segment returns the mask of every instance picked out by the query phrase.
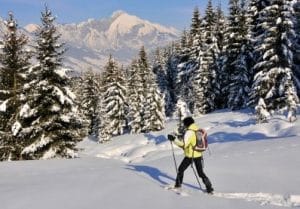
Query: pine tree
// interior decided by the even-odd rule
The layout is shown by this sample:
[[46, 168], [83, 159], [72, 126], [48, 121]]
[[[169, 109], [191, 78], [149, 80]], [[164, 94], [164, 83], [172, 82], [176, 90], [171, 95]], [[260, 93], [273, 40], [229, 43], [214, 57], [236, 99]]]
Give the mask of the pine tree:
[[202, 24], [202, 30], [203, 32], [202, 37], [202, 41], [201, 50], [199, 54], [199, 67], [194, 70], [192, 82], [193, 86], [195, 100], [194, 103], [194, 114], [197, 115], [203, 114], [211, 111], [215, 109], [215, 105], [214, 102], [215, 98], [215, 94], [213, 90], [213, 83], [215, 79], [215, 63], [218, 56], [220, 52], [218, 46], [217, 40], [215, 32], [215, 28], [216, 22], [211, 0], [209, 0], [208, 4]]
[[[253, 50], [253, 59], [254, 59], [256, 63], [258, 63], [262, 61], [262, 52], [260, 48], [263, 43], [263, 38], [262, 38], [265, 32], [265, 28], [263, 26], [265, 23], [266, 15], [267, 15], [264, 9], [269, 6], [270, 6], [270, 0], [250, 0], [249, 5], [249, 11], [250, 31], [250, 35], [252, 40]], [[250, 96], [248, 104], [248, 106], [256, 106], [260, 100], [260, 96], [258, 95], [256, 90], [254, 89], [256, 84], [261, 78], [256, 76], [254, 78], [254, 79], [250, 92]], [[254, 66], [253, 66], [252, 70], [254, 74], [255, 75], [257, 74], [262, 70], [256, 66], [258, 65]]]
[[178, 123], [177, 124], [177, 133], [179, 136], [179, 137], [183, 138], [185, 130], [184, 124], [183, 123], [183, 119], [186, 117], [191, 116], [191, 113], [185, 102], [181, 100], [178, 100], [176, 108], [177, 108], [176, 112], [177, 112]]
[[172, 115], [171, 108], [172, 110], [172, 98], [169, 86], [167, 71], [167, 65], [166, 67], [167, 61], [166, 53], [165, 55], [162, 50], [157, 49], [156, 52], [155, 57], [155, 61], [153, 65], [153, 70], [155, 77], [156, 82], [158, 86], [159, 91], [162, 96], [164, 100], [165, 106], [164, 105], [165, 113], [163, 114], [170, 116]]
[[300, 2], [295, 0], [294, 0], [293, 5], [295, 13], [294, 18], [294, 22], [295, 38], [293, 42], [293, 51], [294, 63], [293, 67], [294, 79], [295, 84], [297, 88], [298, 94], [298, 98], [300, 95]]
[[190, 31], [188, 38], [187, 44], [185, 48], [181, 49], [183, 53], [181, 53], [180, 59], [177, 68], [177, 72], [176, 91], [178, 96], [177, 101], [180, 99], [186, 103], [191, 112], [195, 111], [193, 110], [195, 101], [194, 93], [195, 94], [193, 86], [193, 77], [196, 69], [199, 69], [200, 61], [199, 57], [201, 48], [202, 41], [201, 32], [201, 19], [198, 7], [195, 7], [192, 18], [192, 21]]
[[130, 132], [133, 134], [141, 133], [142, 131], [142, 120], [144, 108], [143, 105], [144, 101], [143, 90], [142, 79], [140, 74], [139, 71], [138, 61], [134, 59], [129, 69], [128, 86], [128, 95], [129, 109], [127, 119], [128, 117], [128, 124], [130, 128]]
[[15, 136], [15, 132], [18, 127], [15, 123], [17, 119], [16, 109], [17, 111], [20, 107], [23, 94], [23, 87], [26, 77], [26, 73], [29, 67], [30, 53], [26, 52], [25, 47], [27, 43], [27, 37], [24, 35], [19, 33], [17, 21], [14, 18], [13, 13], [9, 13], [9, 18], [5, 21], [6, 31], [3, 38], [3, 46], [1, 47], [2, 51], [0, 55], [0, 130], [0, 160], [18, 160], [20, 157], [20, 151], [22, 147], [22, 144], [18, 142]]
[[239, 0], [230, 0], [229, 3], [229, 8], [228, 27], [225, 35], [224, 56], [223, 54], [222, 59], [223, 65], [221, 71], [220, 69], [221, 74], [219, 76], [219, 81], [222, 81], [221, 85], [222, 89], [221, 89], [224, 100], [222, 102], [224, 106], [223, 107], [223, 108], [228, 106], [228, 98], [230, 91], [229, 87], [231, 82], [232, 75], [234, 75], [235, 67], [235, 63], [240, 53], [241, 44], [240, 40], [241, 38], [240, 33], [239, 16], [241, 11], [239, 3]]
[[79, 130], [81, 122], [78, 116], [78, 112], [74, 102], [75, 96], [70, 89], [71, 85], [69, 76], [67, 74], [68, 70], [62, 67], [62, 56], [64, 52], [63, 44], [59, 43], [60, 36], [57, 32], [54, 21], [56, 21], [49, 9], [45, 6], [41, 20], [42, 24], [36, 35], [36, 54], [37, 65], [30, 68], [30, 80], [25, 86], [26, 95], [19, 113], [18, 113], [20, 128], [18, 134], [18, 138], [24, 142], [24, 147], [21, 153], [23, 159], [46, 159], [58, 157], [72, 158], [77, 156], [76, 151], [76, 144], [81, 138]]
[[98, 139], [99, 133], [98, 134], [100, 122], [99, 119], [99, 110], [100, 88], [97, 77], [94, 72], [90, 69], [88, 71], [84, 73], [83, 78], [81, 89], [81, 95], [82, 99], [81, 103], [81, 107], [88, 122], [88, 134], [93, 136]]
[[228, 107], [234, 110], [244, 108], [248, 105], [249, 95], [253, 78], [253, 74], [252, 70], [253, 66], [253, 55], [252, 53], [253, 49], [251, 44], [251, 40], [249, 34], [250, 29], [249, 25], [249, 19], [247, 16], [247, 8], [245, 4], [245, 0], [241, 0], [240, 11], [238, 18], [238, 25], [239, 31], [236, 44], [240, 46], [239, 52], [238, 52], [236, 61], [233, 62], [233, 67], [230, 82], [229, 88]]
[[172, 116], [175, 111], [176, 107], [176, 103], [178, 99], [179, 96], [180, 98], [180, 86], [178, 82], [178, 65], [180, 61], [181, 57], [177, 51], [171, 48], [173, 47], [170, 46], [164, 49], [164, 56], [166, 60], [165, 69], [166, 67], [166, 74], [167, 88], [169, 93], [169, 97], [167, 97], [165, 101], [165, 105], [166, 115], [168, 116]]
[[152, 68], [154, 75], [155, 73], [156, 82], [161, 93], [164, 93], [166, 90], [167, 89], [166, 74], [163, 61], [163, 57], [162, 56], [159, 48], [158, 47], [155, 51], [154, 57], [153, 70]]
[[224, 34], [226, 30], [226, 19], [224, 13], [222, 9], [221, 4], [219, 4], [215, 13], [215, 22], [216, 20], [215, 27], [215, 35], [217, 39], [218, 47], [221, 53], [223, 51], [224, 43], [225, 39]]
[[124, 130], [126, 126], [126, 116], [125, 109], [127, 92], [126, 91], [126, 82], [124, 72], [120, 70], [116, 63], [110, 55], [109, 59], [102, 76], [101, 91], [101, 109], [100, 113], [101, 115], [100, 138], [100, 142], [108, 141], [113, 136], [123, 134]]
[[[79, 130], [80, 136], [83, 136], [80, 138], [83, 138], [89, 135], [89, 132], [90, 122], [85, 113], [86, 113], [84, 108], [83, 107], [84, 95], [83, 90], [84, 92], [84, 86], [83, 75], [85, 74], [81, 74], [81, 75], [74, 76], [70, 78], [71, 90], [75, 95], [76, 96], [75, 101], [74, 100], [76, 106], [78, 107], [77, 112], [78, 110], [78, 115], [80, 119], [81, 123], [81, 127]], [[100, 81], [96, 82], [99, 83], [99, 82]]]
[[195, 7], [194, 10], [192, 20], [190, 32], [192, 40], [195, 36], [196, 36], [200, 34], [201, 21], [200, 16], [199, 8], [197, 7]]
[[250, 32], [252, 43], [254, 49], [253, 53], [254, 61], [255, 59], [257, 63], [261, 57], [260, 50], [256, 50], [261, 46], [262, 42], [261, 36], [264, 34], [265, 30], [263, 26], [264, 18], [266, 14], [263, 12], [266, 7], [270, 5], [270, 0], [250, 0], [249, 4], [248, 15], [249, 16]]
[[215, 65], [215, 72], [216, 70], [215, 80], [213, 84], [214, 91], [216, 95], [215, 97], [215, 101], [214, 101], [216, 109], [224, 107], [224, 98], [222, 94], [222, 90], [224, 87], [223, 79], [224, 75], [223, 71], [223, 60], [224, 52], [225, 36], [225, 32], [227, 28], [227, 22], [223, 12], [220, 4], [219, 4], [217, 9], [216, 16], [216, 24], [215, 35], [217, 39], [218, 49], [219, 47], [219, 53], [216, 58], [214, 65]]
[[287, 0], [283, 1], [279, 0], [272, 1], [270, 6], [268, 6], [262, 11], [264, 15], [263, 20], [265, 31], [262, 37], [261, 45], [257, 50], [262, 56], [260, 59], [261, 61], [255, 65], [256, 74], [251, 94], [252, 99], [254, 100], [258, 98], [257, 102], [252, 102], [257, 104], [261, 99], [265, 103], [267, 111], [273, 111], [287, 106], [288, 110], [289, 121], [296, 117], [295, 112], [295, 106], [299, 101], [296, 92], [294, 84], [292, 80], [293, 75], [292, 70], [293, 64], [292, 47], [291, 45], [294, 33], [293, 29], [291, 1]]
[[143, 102], [144, 104], [144, 111], [142, 114], [142, 132], [146, 133], [152, 131], [156, 131], [160, 130], [164, 127], [165, 113], [163, 98], [158, 90], [153, 73], [148, 63], [147, 55], [144, 47], [142, 47], [139, 54], [138, 65], [143, 84], [143, 92], [144, 90], [143, 97], [145, 98]]

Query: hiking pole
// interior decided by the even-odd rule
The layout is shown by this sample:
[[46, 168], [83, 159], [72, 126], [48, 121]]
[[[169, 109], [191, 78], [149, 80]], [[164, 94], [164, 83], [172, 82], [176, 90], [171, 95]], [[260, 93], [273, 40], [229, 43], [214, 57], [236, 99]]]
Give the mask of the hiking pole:
[[170, 140], [171, 146], [173, 157], [174, 165], [175, 163], [176, 174], [178, 174], [178, 171], [177, 164], [174, 152], [174, 149], [172, 141], [171, 142]]
[[200, 191], [202, 189], [200, 181], [198, 177], [195, 169], [193, 165], [194, 161], [193, 159], [191, 165], [191, 166], [193, 170], [193, 172], [199, 185]]
[[193, 153], [191, 166], [194, 174], [198, 183], [200, 191], [202, 189], [200, 181], [198, 177], [195, 169], [193, 165], [194, 163], [194, 151], [193, 149]]

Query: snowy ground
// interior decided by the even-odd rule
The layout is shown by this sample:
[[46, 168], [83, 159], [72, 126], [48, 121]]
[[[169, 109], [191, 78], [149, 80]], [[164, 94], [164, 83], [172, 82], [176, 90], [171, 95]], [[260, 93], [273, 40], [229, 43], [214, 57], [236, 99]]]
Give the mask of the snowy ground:
[[[224, 209], [289, 208], [300, 208], [300, 137], [300, 119], [291, 125], [284, 117], [276, 117], [267, 124], [256, 125], [252, 114], [246, 111], [238, 112], [221, 111], [206, 115], [201, 118], [197, 119], [197, 123], [208, 130], [211, 154], [205, 153], [205, 171], [210, 178], [216, 191], [214, 196], [206, 195], [200, 190], [191, 168], [185, 172], [183, 192], [179, 194], [165, 189], [165, 185], [174, 184], [175, 172], [170, 143], [166, 139], [166, 134], [174, 130], [176, 126], [176, 121], [169, 121], [164, 131], [147, 134], [121, 136], [106, 144], [98, 144], [91, 139], [85, 139], [79, 146], [82, 150], [78, 159], [70, 160], [29, 161], [23, 162], [0, 162], [0, 209], [93, 209], [97, 208], [110, 209], [152, 209], [156, 208], [169, 209], [183, 209], [196, 208], [215, 209], [220, 208]], [[181, 149], [175, 148], [178, 165], [183, 157]]]

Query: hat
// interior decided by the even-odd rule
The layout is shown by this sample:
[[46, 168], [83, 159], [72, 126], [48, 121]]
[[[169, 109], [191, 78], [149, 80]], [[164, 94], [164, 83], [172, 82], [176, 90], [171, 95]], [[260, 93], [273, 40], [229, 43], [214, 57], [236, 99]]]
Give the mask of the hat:
[[186, 117], [183, 119], [183, 123], [185, 127], [188, 127], [195, 122], [193, 118], [191, 117]]

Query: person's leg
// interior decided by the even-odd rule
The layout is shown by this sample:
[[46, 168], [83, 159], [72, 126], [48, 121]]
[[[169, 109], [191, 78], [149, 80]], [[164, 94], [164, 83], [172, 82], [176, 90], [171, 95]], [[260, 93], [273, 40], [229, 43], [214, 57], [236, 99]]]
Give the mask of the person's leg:
[[206, 175], [203, 170], [202, 157], [198, 157], [200, 158], [195, 158], [194, 160], [196, 167], [199, 177], [201, 177], [204, 184], [205, 184], [207, 192], [209, 192], [209, 193], [213, 191], [213, 188], [211, 183], [209, 179]]
[[178, 169], [177, 177], [176, 178], [175, 187], [181, 187], [181, 185], [183, 181], [184, 172], [188, 167], [191, 163], [193, 161], [189, 158], [185, 157], [181, 163]]

